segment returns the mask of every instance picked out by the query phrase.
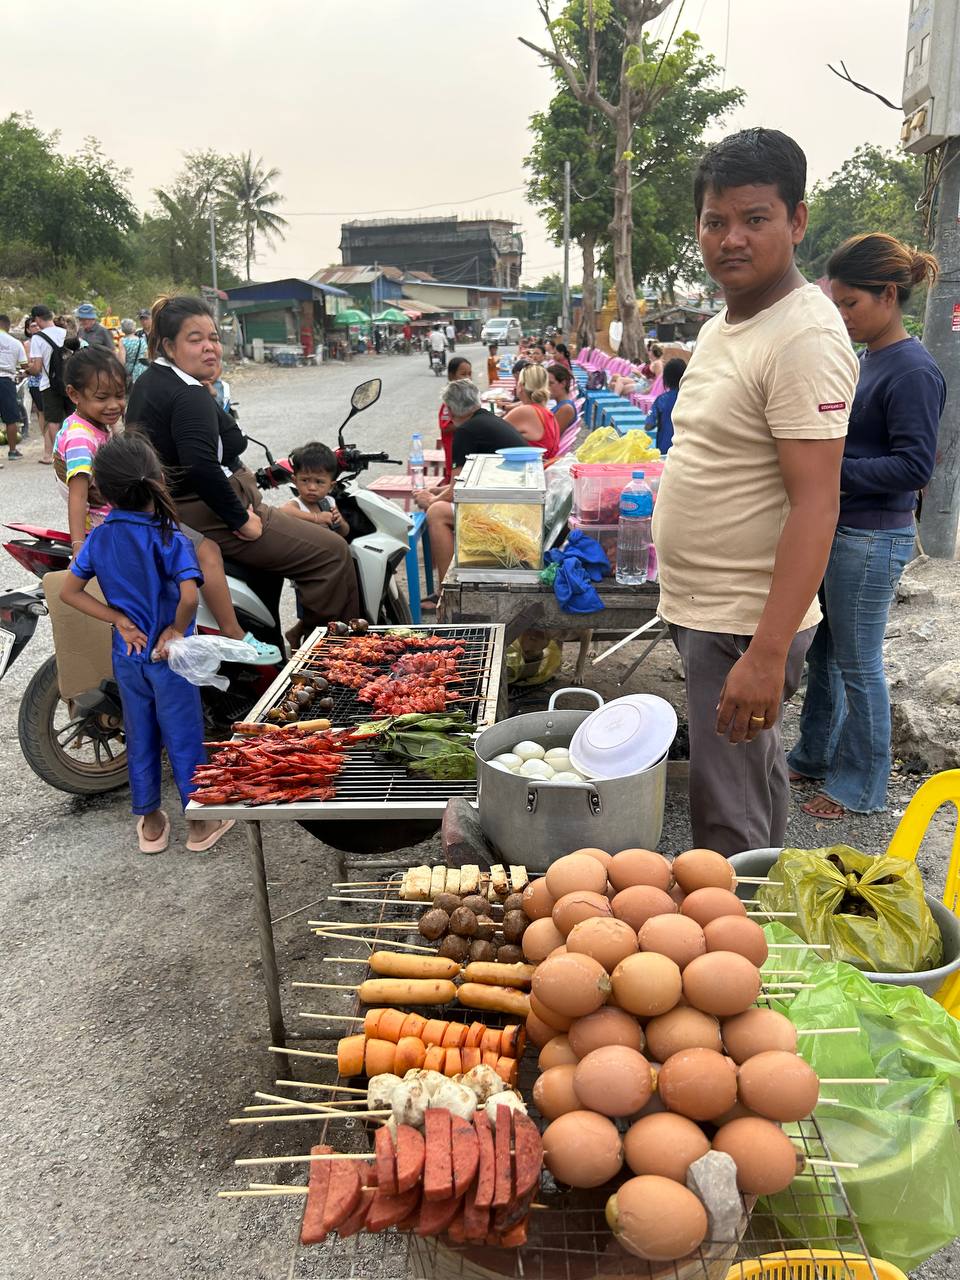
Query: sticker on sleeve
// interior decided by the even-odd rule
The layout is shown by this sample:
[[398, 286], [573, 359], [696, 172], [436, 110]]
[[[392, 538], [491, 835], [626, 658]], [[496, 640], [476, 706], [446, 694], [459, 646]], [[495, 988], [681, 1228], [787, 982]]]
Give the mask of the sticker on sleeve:
[[847, 407], [844, 401], [824, 403], [818, 404], [818, 411], [822, 413], [846, 410]]

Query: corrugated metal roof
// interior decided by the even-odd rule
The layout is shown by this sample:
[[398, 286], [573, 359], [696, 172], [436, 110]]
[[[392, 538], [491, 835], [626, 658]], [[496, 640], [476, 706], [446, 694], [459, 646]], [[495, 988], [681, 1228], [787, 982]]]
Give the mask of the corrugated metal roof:
[[382, 268], [370, 266], [352, 265], [335, 265], [316, 271], [311, 279], [319, 282], [335, 285], [368, 284], [374, 282], [381, 274], [385, 274]]
[[295, 277], [278, 280], [265, 282], [254, 282], [234, 287], [226, 291], [226, 296], [233, 300], [270, 300], [287, 298], [304, 299], [308, 300], [315, 295], [348, 297], [343, 290], [334, 287], [328, 282], [321, 282], [315, 279], [307, 280]]

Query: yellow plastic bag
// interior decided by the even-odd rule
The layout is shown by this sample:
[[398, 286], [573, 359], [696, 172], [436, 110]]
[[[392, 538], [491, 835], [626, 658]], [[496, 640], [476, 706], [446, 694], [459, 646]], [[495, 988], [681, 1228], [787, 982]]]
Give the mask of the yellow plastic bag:
[[844, 845], [814, 850], [784, 849], [769, 873], [770, 880], [757, 894], [757, 902], [769, 911], [796, 912], [789, 926], [807, 942], [829, 944], [831, 958], [871, 972], [914, 973], [937, 967], [943, 954], [940, 932], [925, 899], [921, 877], [915, 863], [884, 855], [871, 857]]
[[642, 430], [632, 429], [621, 436], [614, 426], [596, 428], [584, 441], [575, 453], [579, 462], [590, 462], [627, 463], [649, 461], [660, 458], [659, 450], [652, 446], [652, 438]]

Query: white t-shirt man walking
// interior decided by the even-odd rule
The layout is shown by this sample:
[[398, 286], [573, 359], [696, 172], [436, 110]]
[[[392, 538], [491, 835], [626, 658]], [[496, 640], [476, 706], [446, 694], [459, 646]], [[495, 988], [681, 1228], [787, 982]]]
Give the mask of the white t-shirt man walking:
[[26, 365], [26, 354], [22, 343], [8, 333], [10, 321], [6, 315], [0, 315], [0, 418], [6, 431], [9, 460], [19, 460], [22, 456], [18, 449], [18, 431], [21, 420], [20, 404], [16, 389], [16, 373]]

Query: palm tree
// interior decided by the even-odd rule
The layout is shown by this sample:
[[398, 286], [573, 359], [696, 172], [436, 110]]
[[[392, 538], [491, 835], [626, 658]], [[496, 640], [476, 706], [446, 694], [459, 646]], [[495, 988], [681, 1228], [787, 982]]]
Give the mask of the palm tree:
[[255, 242], [257, 235], [262, 235], [271, 244], [276, 237], [282, 239], [288, 222], [273, 209], [284, 199], [280, 194], [270, 189], [270, 184], [281, 175], [276, 167], [264, 172], [262, 158], [254, 162], [251, 151], [237, 157], [220, 193], [223, 199], [231, 206], [243, 228], [246, 265], [246, 280], [250, 280], [251, 266], [255, 256]]

